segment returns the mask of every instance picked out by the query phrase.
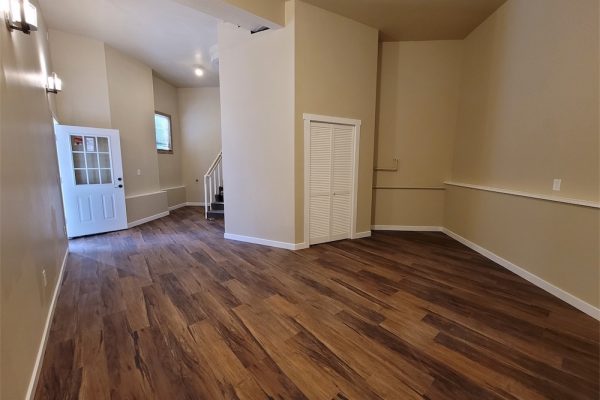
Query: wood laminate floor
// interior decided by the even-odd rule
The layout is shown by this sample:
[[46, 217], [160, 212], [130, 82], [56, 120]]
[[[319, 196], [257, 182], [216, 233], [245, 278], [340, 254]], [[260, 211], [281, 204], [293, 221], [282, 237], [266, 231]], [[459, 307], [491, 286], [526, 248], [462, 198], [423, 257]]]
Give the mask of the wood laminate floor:
[[36, 394], [37, 399], [381, 399], [599, 399], [599, 323], [441, 233], [374, 232], [372, 238], [331, 243], [296, 252], [224, 240], [222, 221], [206, 222], [199, 208], [182, 208], [167, 217], [126, 231], [73, 240]]

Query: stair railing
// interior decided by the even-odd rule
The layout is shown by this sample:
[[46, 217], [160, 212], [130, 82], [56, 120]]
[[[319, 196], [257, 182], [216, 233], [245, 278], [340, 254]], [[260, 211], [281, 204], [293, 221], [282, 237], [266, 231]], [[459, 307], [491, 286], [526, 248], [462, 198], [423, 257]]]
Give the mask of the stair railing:
[[205, 209], [205, 218], [208, 218], [208, 212], [210, 208], [210, 204], [215, 200], [215, 195], [223, 185], [222, 155], [222, 152], [219, 153], [204, 176], [204, 187]]

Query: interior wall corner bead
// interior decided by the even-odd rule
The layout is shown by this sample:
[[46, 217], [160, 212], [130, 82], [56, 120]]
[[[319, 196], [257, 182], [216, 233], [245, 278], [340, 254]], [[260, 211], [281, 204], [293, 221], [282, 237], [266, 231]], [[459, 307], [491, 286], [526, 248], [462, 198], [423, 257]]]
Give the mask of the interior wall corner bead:
[[398, 171], [398, 167], [399, 159], [397, 158], [393, 158], [393, 162], [394, 166], [391, 168], [386, 168], [376, 167], [375, 166], [374, 171], [396, 172]]

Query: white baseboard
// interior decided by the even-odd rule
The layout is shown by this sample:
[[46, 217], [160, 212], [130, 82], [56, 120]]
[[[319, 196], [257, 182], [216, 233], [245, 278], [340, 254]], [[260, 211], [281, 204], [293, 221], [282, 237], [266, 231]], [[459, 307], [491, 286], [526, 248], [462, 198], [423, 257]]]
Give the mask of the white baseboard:
[[396, 225], [372, 225], [371, 228], [372, 230], [391, 231], [441, 231], [444, 229], [439, 226], [418, 226]]
[[[240, 235], [225, 233], [224, 238], [226, 239], [256, 244], [285, 249], [290, 250], [299, 250], [309, 248], [309, 245], [306, 243], [292, 243], [276, 241], [259, 238]], [[360, 232], [355, 234], [353, 238], [354, 239], [369, 237], [371, 236], [371, 231], [364, 232]]]
[[206, 203], [202, 202], [185, 202], [172, 206], [168, 207], [169, 211], [172, 211], [176, 209], [188, 206], [200, 206], [204, 207]]
[[600, 321], [600, 309], [588, 303], [565, 291], [522, 268], [486, 249], [453, 232], [446, 228], [442, 228], [442, 231], [449, 236], [486, 257], [491, 260], [509, 270], [542, 289], [566, 302], [574, 307]]
[[358, 232], [353, 235], [352, 239], [356, 239], [370, 237], [371, 235], [371, 231], [367, 231], [363, 232]]
[[169, 215], [169, 211], [165, 211], [160, 213], [131, 222], [127, 224], [127, 227], [130, 228], [149, 222]]
[[40, 374], [44, 356], [49, 335], [57, 301], [60, 291], [66, 265], [69, 251], [67, 246], [67, 248], [60, 267], [58, 276], [52, 297], [41, 340], [36, 358], [32, 375], [29, 384], [26, 396], [26, 400], [30, 400], [34, 398], [36, 389]]
[[297, 244], [285, 242], [276, 241], [253, 237], [234, 234], [226, 233], [224, 235], [225, 239], [250, 243], [291, 250], [296, 250], [303, 249], [308, 247], [306, 244], [302, 243]]

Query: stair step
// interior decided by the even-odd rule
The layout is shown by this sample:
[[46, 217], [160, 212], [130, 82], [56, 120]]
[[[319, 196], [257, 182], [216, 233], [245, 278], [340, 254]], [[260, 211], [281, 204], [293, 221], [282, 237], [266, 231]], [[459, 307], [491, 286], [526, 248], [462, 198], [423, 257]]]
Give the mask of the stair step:
[[212, 202], [211, 205], [211, 210], [224, 210], [224, 202]]
[[224, 210], [209, 210], [207, 214], [207, 217], [210, 218], [223, 218], [224, 216]]

